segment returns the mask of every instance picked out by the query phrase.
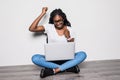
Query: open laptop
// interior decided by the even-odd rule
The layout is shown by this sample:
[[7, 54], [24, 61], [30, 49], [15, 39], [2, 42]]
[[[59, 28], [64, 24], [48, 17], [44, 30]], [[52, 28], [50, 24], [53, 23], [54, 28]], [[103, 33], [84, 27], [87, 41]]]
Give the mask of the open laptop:
[[49, 43], [44, 45], [45, 53], [45, 57], [46, 61], [52, 61], [65, 60], [74, 59], [75, 47], [75, 43], [73, 42], [70, 42], [66, 43]]

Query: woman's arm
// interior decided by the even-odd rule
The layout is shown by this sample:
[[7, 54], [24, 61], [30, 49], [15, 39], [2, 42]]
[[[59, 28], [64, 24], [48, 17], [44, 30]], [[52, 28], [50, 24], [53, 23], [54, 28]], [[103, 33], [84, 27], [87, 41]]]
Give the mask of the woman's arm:
[[64, 34], [67, 40], [67, 42], [74, 42], [74, 38], [71, 38], [70, 33], [70, 32], [67, 28], [64, 30]]
[[48, 9], [47, 7], [43, 7], [42, 9], [42, 13], [35, 19], [29, 28], [29, 31], [34, 32], [41, 32], [45, 30], [44, 27], [45, 26], [40, 25], [42, 26], [38, 26], [38, 24], [39, 22], [46, 13]]

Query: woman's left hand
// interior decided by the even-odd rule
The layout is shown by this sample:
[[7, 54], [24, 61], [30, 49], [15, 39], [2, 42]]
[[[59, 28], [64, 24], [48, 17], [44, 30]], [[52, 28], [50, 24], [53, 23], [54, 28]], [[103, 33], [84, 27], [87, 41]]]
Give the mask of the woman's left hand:
[[64, 30], [64, 34], [68, 42], [74, 42], [74, 38], [71, 38], [70, 33], [70, 32], [67, 28]]
[[64, 32], [64, 34], [67, 39], [70, 38], [70, 33], [68, 29], [65, 29]]

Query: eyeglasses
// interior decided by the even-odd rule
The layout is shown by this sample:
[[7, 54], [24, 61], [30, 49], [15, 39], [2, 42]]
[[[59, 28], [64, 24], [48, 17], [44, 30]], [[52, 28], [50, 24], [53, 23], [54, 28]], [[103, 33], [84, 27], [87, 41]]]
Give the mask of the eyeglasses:
[[64, 22], [64, 20], [58, 20], [53, 22], [55, 23], [53, 24], [62, 23]]

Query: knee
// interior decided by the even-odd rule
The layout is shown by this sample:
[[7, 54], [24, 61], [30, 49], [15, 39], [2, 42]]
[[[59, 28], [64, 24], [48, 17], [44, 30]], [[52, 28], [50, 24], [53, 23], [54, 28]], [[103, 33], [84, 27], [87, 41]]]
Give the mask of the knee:
[[87, 58], [87, 56], [86, 52], [82, 51], [81, 52], [82, 56], [85, 58]]
[[40, 54], [36, 54], [31, 57], [33, 58], [31, 58], [33, 63], [35, 63], [40, 59], [41, 55]]
[[82, 51], [78, 52], [77, 51], [77, 55], [82, 57], [84, 59], [88, 58], [87, 57], [87, 56], [86, 52]]

